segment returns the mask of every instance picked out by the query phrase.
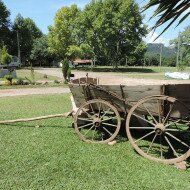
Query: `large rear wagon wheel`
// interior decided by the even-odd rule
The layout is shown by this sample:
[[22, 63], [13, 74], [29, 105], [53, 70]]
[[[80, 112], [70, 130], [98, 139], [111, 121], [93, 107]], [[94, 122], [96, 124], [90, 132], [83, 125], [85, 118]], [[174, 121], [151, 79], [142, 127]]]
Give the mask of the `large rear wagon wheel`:
[[[126, 130], [129, 141], [138, 153], [148, 159], [165, 163], [169, 164], [173, 164], [178, 163], [186, 159], [190, 156], [190, 109], [183, 103], [174, 98], [166, 96], [151, 96], [153, 97], [148, 97], [141, 100], [135, 105], [131, 109], [128, 114], [126, 122]], [[138, 120], [139, 125], [134, 125], [134, 120]]]
[[74, 117], [74, 125], [76, 133], [77, 133], [82, 140], [86, 142], [97, 143], [107, 143], [113, 140], [117, 135], [120, 129], [121, 121], [121, 119], [119, 113], [115, 107], [108, 102], [103, 100], [95, 99], [87, 102], [82, 105], [78, 110], [75, 116]]

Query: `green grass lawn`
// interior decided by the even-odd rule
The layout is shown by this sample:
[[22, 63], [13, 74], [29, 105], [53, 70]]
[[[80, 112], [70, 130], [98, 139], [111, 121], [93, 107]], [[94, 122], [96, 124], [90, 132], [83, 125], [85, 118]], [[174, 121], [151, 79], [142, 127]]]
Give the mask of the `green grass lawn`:
[[[47, 78], [44, 78], [44, 75], [40, 73], [34, 71], [34, 78], [35, 76], [34, 80], [37, 81], [49, 81], [58, 80], [62, 80], [58, 77], [52, 76], [47, 76]], [[26, 79], [24, 78], [26, 77], [31, 80], [32, 80], [31, 75], [31, 71], [26, 69], [19, 69], [21, 70], [16, 70], [17, 75], [17, 79], [18, 78]], [[4, 78], [0, 78], [1, 81], [5, 81], [5, 80]]]
[[[0, 85], [0, 89], [10, 89], [27, 88], [35, 88], [52, 87], [66, 87], [68, 86], [62, 83], [54, 83], [54, 80], [59, 80], [57, 81], [64, 80], [58, 77], [52, 76], [47, 76], [47, 78], [44, 78], [44, 75], [40, 73], [36, 72], [34, 72], [34, 76], [35, 76], [34, 80], [37, 81], [46, 81], [49, 83], [46, 85], [15, 85]], [[13, 83], [17, 81], [17, 79], [18, 78], [21, 78], [26, 81], [26, 77], [30, 80], [32, 81], [31, 75], [31, 71], [26, 69], [16, 70], [17, 74], [17, 78], [13, 80]], [[6, 81], [6, 79], [4, 78], [0, 78], [0, 81]]]
[[[12, 125], [0, 125], [0, 189], [5, 190], [11, 189], [16, 190], [51, 190], [73, 190], [139, 190], [152, 190], [157, 189], [168, 190], [172, 189], [177, 190], [185, 190], [190, 189], [190, 169], [183, 171], [177, 170], [175, 167], [150, 161], [138, 155], [133, 149], [127, 139], [122, 139], [114, 146], [84, 143], [76, 135], [71, 127], [72, 118], [53, 118], [51, 119], [23, 123], [19, 123]], [[43, 115], [61, 113], [71, 110], [69, 95], [43, 95], [16, 97], [12, 97], [0, 98], [0, 120], [39, 116]], [[38, 124], [41, 128], [35, 128]]]
[[0, 90], [9, 89], [18, 89], [23, 88], [21, 89], [26, 88], [40, 88], [55, 87], [60, 87], [67, 88], [68, 86], [67, 84], [61, 83], [57, 84], [53, 83], [49, 83], [46, 85], [42, 85], [44, 84], [38, 85], [4, 85], [0, 86]]
[[[40, 73], [34, 71], [35, 80], [37, 81], [40, 80], [46, 81], [55, 80], [60, 80], [60, 78], [53, 76], [47, 76], [47, 78], [44, 78], [44, 75]], [[17, 77], [20, 78], [24, 78], [26, 77], [30, 79], [31, 81], [31, 71], [29, 70], [24, 69], [24, 71], [22, 68], [21, 70], [17, 70]]]

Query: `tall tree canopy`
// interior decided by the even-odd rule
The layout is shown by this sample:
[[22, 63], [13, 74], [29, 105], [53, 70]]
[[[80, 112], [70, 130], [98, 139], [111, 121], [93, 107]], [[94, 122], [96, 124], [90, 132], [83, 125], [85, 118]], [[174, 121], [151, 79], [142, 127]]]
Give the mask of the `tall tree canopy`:
[[18, 37], [19, 37], [21, 53], [22, 61], [23, 62], [30, 59], [30, 56], [33, 45], [35, 39], [42, 37], [43, 34], [42, 33], [38, 27], [36, 25], [32, 19], [28, 18], [23, 18], [19, 13], [16, 18], [13, 24], [13, 34], [12, 32], [13, 38], [13, 45], [12, 54], [15, 55], [17, 54], [17, 31], [18, 33]]
[[40, 38], [38, 38], [34, 40], [33, 46], [30, 57], [33, 63], [34, 62], [38, 64], [38, 65], [43, 66], [47, 65], [50, 66], [50, 64], [53, 60], [54, 58], [55, 60], [55, 55], [54, 55], [49, 51], [48, 40], [47, 36], [45, 35], [44, 35]]
[[190, 66], [190, 26], [189, 26], [185, 28], [184, 31], [179, 34], [178, 38], [175, 39], [170, 41], [171, 44], [175, 45], [176, 51], [177, 52], [178, 50], [179, 60], [179, 64], [183, 65]]
[[6, 45], [9, 46], [10, 29], [11, 24], [10, 22], [10, 18], [9, 20], [10, 13], [7, 9], [5, 5], [2, 0], [0, 0], [0, 46]]
[[96, 58], [104, 64], [111, 64], [117, 67], [117, 63], [124, 64], [127, 56], [134, 62], [139, 55], [144, 53], [145, 47], [142, 41], [142, 37], [144, 37], [146, 33], [146, 28], [143, 26], [142, 21], [143, 18], [140, 13], [138, 5], [132, 0], [94, 0], [86, 6], [84, 10], [80, 11], [75, 4], [70, 7], [64, 7], [57, 12], [55, 19], [55, 24], [49, 28], [49, 44], [52, 50], [53, 50], [63, 57], [68, 57], [68, 55], [80, 55], [80, 52], [84, 52], [82, 47], [87, 47], [86, 50], [87, 54], [92, 57], [96, 56]]
[[179, 18], [180, 18], [178, 22], [177, 26], [187, 18], [190, 14], [190, 1], [188, 0], [149, 0], [149, 1], [146, 6], [145, 4], [144, 10], [146, 10], [152, 7], [157, 6], [156, 10], [154, 12], [151, 18], [154, 17], [158, 16], [158, 19], [156, 23], [153, 28], [154, 29], [167, 22], [169, 22], [169, 23], [165, 28], [160, 35], [166, 30]]
[[76, 6], [78, 5], [73, 5], [70, 7], [63, 7], [57, 12], [55, 17], [54, 26], [50, 26], [49, 29], [49, 35], [48, 35], [50, 50], [60, 56], [60, 58], [65, 58], [66, 56], [66, 54], [69, 48], [69, 46], [77, 44], [76, 43], [75, 34], [75, 30], [77, 29], [76, 25], [77, 25], [76, 21], [80, 14], [80, 9]]

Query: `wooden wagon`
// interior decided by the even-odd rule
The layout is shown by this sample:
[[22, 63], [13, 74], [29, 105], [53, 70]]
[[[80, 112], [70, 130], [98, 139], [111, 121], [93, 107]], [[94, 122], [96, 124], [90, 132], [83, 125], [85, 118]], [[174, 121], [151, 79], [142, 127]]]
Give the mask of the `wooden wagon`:
[[79, 108], [74, 117], [74, 123], [75, 131], [83, 141], [95, 143], [107, 143], [117, 138], [121, 128], [125, 128], [128, 139], [136, 151], [141, 155], [147, 158], [155, 161], [159, 161], [164, 163], [173, 164], [181, 162], [187, 159], [190, 155], [190, 84], [170, 85], [153, 85], [137, 86], [109, 85], [83, 84], [77, 83], [79, 84], [68, 84], [77, 107]]

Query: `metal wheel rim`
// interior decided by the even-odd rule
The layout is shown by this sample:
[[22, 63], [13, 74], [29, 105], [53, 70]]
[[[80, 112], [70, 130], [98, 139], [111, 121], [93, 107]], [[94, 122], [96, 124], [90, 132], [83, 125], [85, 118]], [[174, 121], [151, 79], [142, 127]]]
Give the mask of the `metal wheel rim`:
[[[74, 124], [75, 130], [76, 132], [83, 141], [91, 143], [99, 143], [104, 144], [109, 142], [113, 140], [114, 140], [118, 133], [120, 129], [121, 121], [121, 119], [119, 113], [115, 107], [108, 102], [103, 100], [98, 99], [95, 99], [88, 101], [80, 106], [77, 112], [74, 117]], [[82, 109], [90, 104], [98, 104], [96, 103], [101, 104], [103, 104], [109, 107], [114, 113], [117, 121], [117, 125], [114, 127], [116, 128], [114, 133], [108, 138], [104, 140], [98, 141], [93, 141], [95, 140], [85, 138], [85, 136], [80, 132], [79, 127], [77, 123], [77, 121], [81, 113], [81, 110], [84, 110]]]
[[[149, 100], [155, 99], [157, 98], [161, 100], [169, 100], [167, 99], [172, 97], [162, 96], [155, 96], [147, 97], [142, 99], [136, 104], [132, 107], [128, 114], [126, 122], [126, 128], [127, 136], [130, 142], [134, 148], [138, 153], [144, 157], [154, 161], [162, 162], [163, 163], [172, 164], [180, 162], [186, 159], [190, 156], [190, 149], [182, 155], [176, 158], [168, 159], [163, 159], [154, 157], [149, 155], [143, 151], [139, 147], [135, 142], [134, 139], [131, 134], [130, 129], [130, 120], [133, 113], [138, 106], [143, 103]], [[176, 101], [180, 103], [186, 108], [189, 110], [186, 105], [185, 105], [176, 99]]]

